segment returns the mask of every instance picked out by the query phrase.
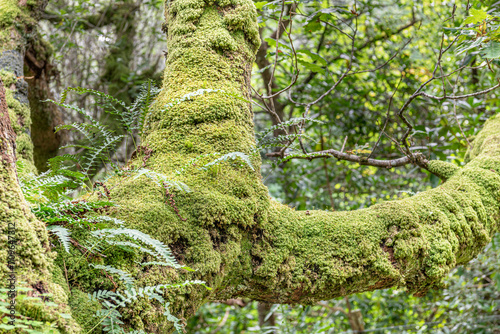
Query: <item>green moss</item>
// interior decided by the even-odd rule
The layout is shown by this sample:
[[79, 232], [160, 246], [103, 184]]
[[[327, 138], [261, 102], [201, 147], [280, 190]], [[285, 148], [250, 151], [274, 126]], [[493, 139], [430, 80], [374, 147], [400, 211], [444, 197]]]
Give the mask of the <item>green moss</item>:
[[[52, 293], [51, 301], [57, 303], [59, 307], [54, 307], [44, 303], [36, 303], [29, 299], [19, 298], [16, 308], [21, 314], [42, 322], [55, 323], [56, 329], [61, 333], [77, 333], [80, 328], [70, 319], [65, 319], [60, 313], [71, 313], [66, 303], [66, 295], [60, 286], [51, 282], [52, 259], [54, 254], [49, 252], [48, 239], [44, 224], [34, 218], [22, 197], [17, 180], [17, 176], [14, 169], [2, 159], [0, 163], [0, 227], [2, 231], [0, 238], [0, 270], [1, 282], [6, 282], [5, 276], [8, 271], [7, 265], [8, 261], [7, 232], [9, 226], [15, 225], [15, 238], [23, 241], [16, 249], [17, 280], [24, 283], [26, 287], [31, 287], [34, 291], [32, 296], [37, 297], [42, 292]], [[5, 152], [6, 148], [2, 146], [2, 153], [12, 154], [12, 152]], [[5, 283], [1, 283], [3, 288]]]
[[30, 110], [28, 105], [20, 103], [15, 97], [15, 86], [17, 79], [13, 73], [3, 70], [0, 73], [0, 75], [5, 86], [6, 100], [11, 125], [16, 135], [16, 152], [17, 158], [23, 162], [25, 167], [22, 173], [36, 173], [36, 169], [33, 162], [33, 144], [29, 134], [31, 123]]
[[447, 180], [448, 179], [456, 173], [459, 169], [459, 167], [455, 164], [443, 161], [435, 160], [431, 160], [433, 161], [429, 161], [427, 168], [433, 174], [437, 176], [443, 180]]
[[93, 333], [98, 334], [102, 333], [102, 326], [98, 324], [101, 319], [96, 316], [96, 312], [102, 308], [99, 302], [95, 301], [90, 301], [87, 294], [78, 289], [74, 288], [71, 292], [69, 299], [69, 306], [71, 307], [73, 316], [76, 321], [80, 324], [83, 330], [83, 333]]
[[7, 71], [2, 69], [0, 69], [0, 78], [2, 79], [4, 86], [8, 88], [9, 87], [13, 84], [15, 84], [17, 80], [16, 75], [12, 72]]
[[0, 2], [0, 27], [9, 25], [13, 23], [13, 22], [16, 18], [21, 12], [20, 8], [19, 8], [16, 0], [2, 0], [2, 2]]
[[[145, 177], [137, 178], [112, 179], [108, 182], [112, 192], [111, 196], [118, 205], [108, 213], [122, 217], [130, 228], [136, 228], [169, 245], [180, 262], [197, 270], [191, 273], [153, 266], [148, 271], [137, 270], [129, 263], [127, 268], [137, 273], [137, 286], [182, 282], [188, 279], [202, 279], [215, 289], [211, 292], [200, 286], [193, 286], [165, 292], [164, 298], [171, 302], [172, 314], [186, 319], [224, 283], [225, 273], [229, 271], [242, 252], [241, 243], [248, 230], [255, 228], [264, 218], [269, 202], [268, 192], [261, 182], [259, 156], [252, 156], [252, 162], [256, 170], [225, 162], [211, 172], [198, 169], [203, 165], [214, 160], [214, 155], [199, 159], [195, 165], [188, 165], [181, 176], [174, 174], [192, 159], [208, 153], [244, 152], [251, 155], [255, 146], [251, 108], [249, 104], [228, 94], [249, 98], [250, 69], [258, 43], [248, 38], [257, 32], [256, 14], [252, 3], [246, 1], [208, 4], [203, 1], [181, 1], [172, 2], [172, 8], [167, 13], [167, 26], [169, 33], [167, 66], [164, 77], [164, 89], [147, 121], [143, 143], [154, 151], [146, 163], [148, 168], [185, 183], [193, 190], [187, 194], [170, 188], [175, 197], [175, 208], [169, 205], [164, 190]], [[157, 333], [170, 332], [172, 324], [166, 321], [159, 306], [146, 300], [141, 300], [123, 312], [130, 327]], [[69, 275], [80, 282], [86, 292], [98, 287], [99, 277], [65, 257]], [[223, 90], [203, 94], [168, 108], [163, 106], [189, 93], [206, 88]], [[143, 162], [139, 159], [131, 164], [139, 165]], [[223, 19], [231, 13], [231, 19]]]

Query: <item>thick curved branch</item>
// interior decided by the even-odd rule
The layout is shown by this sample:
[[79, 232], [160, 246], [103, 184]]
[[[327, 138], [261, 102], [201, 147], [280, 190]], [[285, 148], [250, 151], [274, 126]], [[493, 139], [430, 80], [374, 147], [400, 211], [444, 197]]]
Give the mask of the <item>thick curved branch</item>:
[[268, 221], [263, 227], [262, 237], [254, 242], [250, 255], [241, 257], [244, 263], [246, 256], [254, 265], [250, 275], [237, 281], [239, 288], [230, 295], [277, 303], [310, 303], [359, 292], [392, 287], [404, 287], [420, 296], [431, 288], [439, 285], [451, 269], [460, 264], [467, 263], [479, 253], [498, 229], [500, 222], [500, 117], [494, 117], [487, 122], [474, 143], [479, 149], [468, 154], [472, 160], [463, 168], [443, 166], [443, 174], [450, 178], [439, 187], [405, 199], [378, 204], [367, 209], [345, 212], [307, 211], [297, 211], [278, 203], [271, 203]]

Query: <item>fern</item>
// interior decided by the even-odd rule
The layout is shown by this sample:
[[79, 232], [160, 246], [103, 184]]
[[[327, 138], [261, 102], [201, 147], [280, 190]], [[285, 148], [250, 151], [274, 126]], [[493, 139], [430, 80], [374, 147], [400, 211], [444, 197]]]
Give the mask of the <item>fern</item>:
[[123, 235], [127, 236], [135, 240], [138, 240], [150, 246], [154, 249], [154, 255], [161, 258], [162, 260], [170, 266], [176, 268], [182, 268], [172, 254], [169, 248], [160, 241], [152, 238], [148, 235], [137, 230], [122, 228], [118, 229], [108, 229], [98, 230], [91, 232], [94, 236], [101, 237], [105, 236], [109, 237]]
[[125, 103], [122, 101], [117, 99], [112, 96], [96, 90], [79, 87], [68, 87], [62, 92], [61, 97], [61, 103], [64, 103], [67, 97], [68, 92], [73, 91], [81, 95], [82, 94], [89, 94], [100, 97], [110, 102], [118, 104], [124, 107], [125, 107]]
[[113, 145], [119, 141], [125, 136], [121, 136], [105, 137], [104, 141], [100, 147], [96, 148], [91, 148], [89, 152], [92, 152], [85, 163], [82, 165], [84, 174], [88, 174], [96, 164], [96, 160], [100, 158], [103, 160], [108, 161], [107, 155], [103, 155], [103, 152], [107, 154], [109, 150], [113, 148]]
[[[116, 246], [127, 251], [131, 251], [126, 247], [130, 247], [136, 249], [140, 251], [148, 254], [152, 256], [156, 256], [154, 252], [133, 242], [123, 241], [118, 241], [106, 239], [107, 244]], [[144, 264], [140, 263], [142, 264], [140, 265], [146, 265]]]
[[145, 118], [150, 112], [150, 109], [161, 89], [157, 88], [151, 79], [141, 86], [139, 94], [135, 101], [127, 109], [127, 113], [124, 113], [123, 118], [123, 122], [126, 128], [132, 131], [135, 130], [141, 130], [143, 126]]
[[[131, 175], [137, 178], [143, 176], [147, 177], [160, 187], [174, 187], [181, 191], [190, 192], [189, 187], [181, 182], [175, 181], [162, 174], [144, 168], [125, 172], [112, 162], [112, 157], [116, 146], [126, 137], [115, 134], [104, 125], [93, 118], [91, 113], [77, 106], [66, 104], [68, 93], [89, 94], [97, 97], [98, 104], [105, 112], [116, 116], [124, 130], [134, 139], [135, 132], [142, 130], [145, 117], [149, 115], [160, 91], [150, 80], [141, 87], [139, 94], [133, 103], [129, 105], [102, 92], [78, 87], [70, 87], [63, 91], [60, 102], [47, 100], [61, 107], [69, 109], [83, 116], [85, 122], [81, 124], [75, 123], [59, 126], [56, 131], [67, 130], [75, 131], [81, 140], [64, 147], [76, 149], [84, 152], [77, 154], [65, 154], [49, 160], [50, 171], [37, 176], [33, 175], [23, 181], [23, 189], [37, 206], [32, 206], [32, 211], [43, 221], [50, 224], [58, 224], [47, 227], [51, 232], [57, 235], [66, 251], [69, 252], [69, 227], [83, 226], [90, 230], [90, 235], [80, 243], [88, 252], [99, 255], [108, 254], [110, 247], [119, 247], [127, 251], [142, 252], [152, 256], [152, 261], [138, 264], [145, 266], [159, 265], [194, 271], [190, 268], [181, 266], [172, 254], [168, 246], [144, 233], [123, 227], [124, 222], [116, 218], [94, 214], [113, 203], [106, 201], [90, 202], [84, 201], [70, 201], [69, 193], [85, 187], [95, 186], [91, 176], [102, 164], [107, 169], [110, 164], [114, 171], [114, 175]], [[164, 290], [197, 284], [209, 289], [203, 281], [186, 281], [182, 283], [135, 287], [135, 280], [130, 274], [109, 264], [100, 264], [90, 263], [93, 268], [105, 271], [109, 274], [118, 277], [123, 283], [123, 289], [118, 291], [100, 290], [88, 295], [90, 299], [100, 302], [103, 308], [96, 313], [97, 317], [101, 318], [102, 330], [109, 333], [125, 333], [119, 308], [124, 307], [141, 297], [155, 300], [165, 306], [165, 315], [178, 331], [182, 331], [181, 321], [170, 313], [163, 297]], [[220, 157], [203, 167], [210, 168], [229, 160], [241, 160], [253, 170], [254, 169], [247, 155], [239, 152], [234, 152]], [[170, 104], [188, 101], [204, 94], [219, 92], [246, 102], [250, 102], [241, 97], [215, 89], [202, 89], [187, 94]], [[130, 331], [137, 334], [143, 331]], [[110, 178], [113, 173], [106, 173]]]
[[166, 302], [164, 306], [165, 310], [164, 315], [166, 316], [167, 320], [173, 322], [174, 326], [178, 333], [182, 333], [183, 332], [183, 328], [180, 322], [180, 319], [172, 315], [169, 309], [170, 302]]
[[74, 155], [63, 156], [65, 158], [56, 158], [51, 164], [55, 167], [60, 167], [67, 163], [73, 163], [73, 168], [81, 171], [86, 177], [88, 182], [91, 183], [91, 177], [96, 171], [97, 166], [111, 164], [117, 171], [119, 166], [115, 166], [111, 158], [114, 150], [127, 136], [116, 135], [105, 126], [93, 118], [91, 113], [77, 106], [65, 103], [69, 92], [74, 92], [78, 94], [89, 94], [99, 98], [98, 105], [103, 108], [104, 112], [118, 116], [120, 124], [128, 135], [134, 140], [134, 131], [141, 130], [146, 113], [150, 112], [151, 105], [155, 102], [156, 97], [160, 91], [151, 81], [147, 81], [141, 88], [138, 96], [132, 104], [128, 106], [122, 101], [115, 98], [107, 94], [95, 90], [78, 87], [69, 87], [63, 91], [60, 102], [52, 100], [47, 100], [44, 102], [51, 102], [61, 107], [72, 110], [83, 116], [85, 122], [68, 124], [57, 127], [56, 131], [65, 130], [73, 130], [77, 132], [82, 136], [83, 142], [67, 145], [63, 148], [69, 148], [84, 149], [83, 153], [78, 156]]
[[215, 156], [220, 155], [217, 153], [210, 153], [206, 154], [203, 154], [196, 157], [188, 161], [181, 169], [176, 171], [176, 174], [180, 175], [181, 174], [188, 168], [191, 166], [192, 166], [196, 165], [196, 161], [197, 162], [201, 159], [211, 156]]
[[53, 225], [52, 226], [48, 226], [47, 229], [48, 230], [54, 234], [59, 238], [59, 240], [65, 249], [68, 254], [69, 252], [70, 236], [69, 238], [70, 233], [67, 229], [61, 226]]
[[220, 89], [212, 89], [208, 88], [210, 89], [199, 89], [193, 92], [190, 92], [182, 96], [181, 98], [175, 99], [170, 102], [166, 103], [163, 107], [164, 109], [161, 111], [165, 111], [169, 109], [173, 106], [179, 104], [183, 102], [192, 100], [194, 97], [202, 95], [209, 93], [213, 93], [218, 92], [230, 97], [232, 97], [247, 103], [250, 103], [250, 101], [238, 95], [230, 93], [228, 93]]
[[[165, 262], [152, 261], [150, 262], [143, 262], [141, 263], [137, 262], [142, 266], [154, 265], [165, 266], [170, 266], [170, 264]], [[187, 271], [192, 271], [190, 272], [197, 271], [188, 267], [180, 267], [183, 269]]]
[[116, 274], [122, 282], [124, 282], [127, 288], [129, 288], [133, 287], [135, 283], [133, 279], [130, 275], [130, 274], [124, 271], [108, 265], [106, 265], [90, 264], [90, 266], [95, 268], [104, 270], [112, 274]]
[[150, 179], [156, 184], [160, 187], [162, 188], [166, 185], [167, 186], [173, 186], [177, 188], [177, 189], [181, 191], [190, 192], [190, 191], [189, 187], [185, 184], [181, 182], [171, 180], [164, 175], [147, 169], [142, 168], [136, 171], [137, 175], [133, 178], [136, 179], [144, 175]]
[[210, 168], [218, 165], [221, 163], [226, 161], [230, 159], [235, 160], [238, 158], [242, 160], [244, 162], [254, 171], [254, 167], [253, 167], [249, 158], [248, 155], [245, 154], [241, 152], [233, 152], [224, 155], [209, 163], [208, 163], [201, 167], [201, 169], [206, 170], [210, 169]]

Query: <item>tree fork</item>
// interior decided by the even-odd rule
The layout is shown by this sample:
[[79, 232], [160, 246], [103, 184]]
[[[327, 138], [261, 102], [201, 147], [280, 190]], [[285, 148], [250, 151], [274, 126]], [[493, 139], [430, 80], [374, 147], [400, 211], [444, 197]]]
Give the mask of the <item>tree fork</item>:
[[[262, 182], [260, 172], [260, 156], [251, 154], [255, 145], [249, 88], [252, 63], [260, 43], [254, 4], [248, 0], [219, 1], [176, 0], [167, 2], [165, 11], [168, 49], [162, 92], [147, 119], [143, 135], [143, 145], [153, 150], [146, 167], [189, 185], [192, 192], [173, 191], [180, 219], [175, 209], [165, 203], [165, 190], [144, 178], [113, 178], [107, 185], [117, 205], [108, 213], [125, 220], [129, 227], [138, 229], [169, 245], [178, 260], [197, 271], [185, 272], [166, 267], [140, 267], [132, 260], [111, 253], [106, 259], [134, 274], [137, 286], [182, 282], [186, 279], [203, 279], [213, 290], [190, 286], [165, 291], [164, 298], [171, 303], [171, 312], [181, 319], [194, 314], [200, 305], [208, 301], [244, 297], [272, 303], [311, 303], [353, 293], [391, 287], [406, 287], [410, 292], [421, 294], [438, 285], [453, 266], [467, 262], [480, 252], [498, 228], [500, 217], [500, 117], [491, 118], [477, 136], [473, 148], [468, 153], [469, 164], [459, 170], [445, 165], [438, 173], [448, 180], [439, 187], [402, 200], [383, 203], [367, 209], [347, 212], [297, 211], [272, 200]], [[69, 302], [74, 317], [83, 328], [94, 313], [84, 293], [102, 288], [102, 278], [79, 261], [81, 254], [74, 250], [68, 255], [61, 248], [56, 264], [67, 264], [67, 276], [72, 285]], [[172, 325], [164, 318], [162, 306], [140, 299], [121, 313], [128, 327], [155, 333], [172, 332]], [[253, 168], [224, 162], [215, 172], [199, 168], [214, 159], [206, 153], [220, 153], [241, 152], [251, 155]], [[199, 93], [181, 103], [175, 103], [180, 98], [195, 91]], [[130, 162], [136, 167], [143, 166], [141, 156]], [[12, 189], [19, 186], [3, 180], [0, 185]], [[0, 213], [11, 212], [3, 207]], [[196, 163], [189, 162], [198, 156]]]
[[[500, 119], [492, 118], [480, 133], [467, 165], [460, 170], [442, 162], [429, 162], [430, 168], [446, 182], [437, 188], [406, 199], [379, 204], [367, 209], [348, 212], [296, 211], [271, 200], [261, 181], [259, 156], [252, 156], [255, 172], [246, 167], [224, 166], [214, 175], [197, 168], [212, 159], [204, 157], [193, 166], [188, 166], [178, 179], [191, 186], [192, 193], [176, 193], [176, 202], [181, 216], [188, 219], [182, 222], [172, 208], [166, 207], [160, 190], [140, 180], [127, 181], [114, 188], [113, 196], [126, 211], [115, 213], [126, 219], [132, 227], [143, 230], [170, 245], [181, 261], [198, 270], [192, 274], [170, 273], [172, 279], [196, 278], [206, 280], [213, 289], [211, 293], [194, 287], [180, 293], [190, 298], [171, 296], [175, 314], [184, 317], [191, 315], [204, 301], [244, 297], [272, 303], [309, 303], [354, 293], [391, 287], [406, 287], [410, 292], [421, 294], [438, 285], [454, 266], [468, 262], [482, 250], [498, 227], [499, 215], [500, 164], [496, 146], [500, 137]], [[254, 8], [250, 1], [212, 2], [177, 0], [166, 6], [166, 28], [169, 49], [162, 92], [152, 113], [148, 116], [143, 140], [153, 151], [147, 167], [172, 177], [192, 159], [201, 155], [216, 152], [223, 154], [236, 151], [250, 154], [255, 143], [250, 105], [232, 97], [238, 95], [248, 99], [250, 67], [259, 42]], [[215, 89], [178, 104], [168, 104], [179, 98], [200, 89]], [[147, 279], [162, 281], [151, 272]], [[130, 196], [134, 190], [140, 195]]]

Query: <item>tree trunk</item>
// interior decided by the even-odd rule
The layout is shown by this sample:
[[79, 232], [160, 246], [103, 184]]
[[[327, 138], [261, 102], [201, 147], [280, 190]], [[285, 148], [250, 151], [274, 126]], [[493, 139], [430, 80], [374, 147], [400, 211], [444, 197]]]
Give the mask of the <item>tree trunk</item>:
[[50, 80], [56, 76], [56, 71], [51, 62], [52, 52], [51, 46], [43, 40], [41, 36], [37, 36], [36, 42], [30, 43], [29, 48], [25, 53], [24, 59], [25, 71], [25, 79], [28, 84], [28, 97], [31, 113], [31, 137], [33, 144], [33, 160], [37, 170], [41, 172], [48, 170], [47, 161], [57, 155], [60, 146], [67, 141], [67, 130], [62, 130], [56, 133], [55, 128], [63, 123], [62, 113], [58, 106], [52, 103], [42, 102], [54, 98], [50, 88]]
[[[34, 35], [34, 24], [38, 14], [46, 4], [42, 1], [26, 3], [26, 1], [5, 1], [0, 4], [2, 22], [0, 22], [0, 183], [0, 224], [2, 232], [0, 239], [0, 287], [10, 289], [8, 295], [12, 298], [20, 287], [30, 289], [26, 294], [44, 302], [36, 304], [32, 301], [24, 299], [17, 299], [15, 318], [22, 319], [26, 317], [43, 322], [55, 324], [57, 329], [63, 332], [74, 333], [79, 331], [79, 326], [72, 320], [64, 319], [64, 313], [71, 313], [67, 303], [67, 292], [57, 282], [56, 274], [60, 271], [53, 264], [55, 253], [51, 252], [45, 225], [35, 218], [23, 196], [20, 188], [16, 161], [21, 162], [23, 173], [36, 172], [33, 162], [33, 147], [30, 137], [30, 113], [27, 96], [28, 92], [23, 70], [24, 52], [31, 41], [24, 37]], [[50, 301], [57, 303], [59, 307], [55, 308], [46, 303]], [[53, 294], [52, 299], [44, 296], [47, 292]], [[9, 302], [16, 300], [11, 298]]]
[[[178, 260], [197, 271], [185, 272], [166, 267], [153, 267], [147, 270], [119, 254], [111, 254], [107, 261], [133, 272], [138, 286], [183, 282], [187, 279], [202, 279], [211, 287], [211, 291], [199, 286], [189, 286], [165, 291], [164, 297], [170, 304], [172, 313], [179, 318], [188, 318], [206, 301], [244, 297], [271, 303], [307, 304], [353, 293], [392, 287], [406, 287], [410, 292], [421, 294], [438, 285], [453, 267], [467, 262], [480, 252], [497, 229], [500, 218], [500, 117], [490, 119], [475, 139], [474, 148], [468, 152], [469, 163], [459, 170], [448, 169], [446, 163], [430, 162], [428, 167], [448, 180], [439, 187], [402, 200], [389, 202], [366, 209], [348, 212], [296, 211], [271, 199], [261, 180], [259, 155], [254, 153], [255, 145], [249, 87], [252, 64], [260, 42], [253, 2], [249, 0], [204, 2], [187, 0], [173, 0], [166, 3], [166, 27], [169, 46], [162, 92], [147, 119], [142, 144], [153, 150], [146, 167], [188, 185], [192, 192], [169, 191], [175, 194], [175, 205], [169, 205], [164, 190], [146, 178], [113, 178], [107, 181], [115, 206], [108, 213], [124, 219], [128, 227], [138, 229], [169, 245]], [[103, 280], [79, 261], [81, 254], [60, 252], [57, 263], [65, 268], [72, 287], [69, 303], [75, 318], [82, 325], [92, 317], [90, 305], [82, 292], [91, 292], [103, 287]], [[124, 320], [129, 327], [155, 333], [167, 333], [173, 329], [163, 314], [163, 308], [148, 300], [139, 300], [122, 312]], [[39, 271], [49, 266], [49, 255], [45, 256], [46, 234], [41, 224], [25, 223], [26, 235], [18, 236], [25, 246], [30, 243], [30, 253], [21, 255], [27, 269], [34, 265], [33, 255], [43, 260]], [[252, 166], [231, 160], [207, 171], [199, 167], [214, 160], [213, 153], [243, 152], [251, 157]], [[3, 162], [5, 175], [0, 185], [20, 199], [20, 194], [11, 163]], [[135, 166], [143, 165], [142, 156], [130, 162]], [[4, 206], [0, 211], [4, 215], [12, 212]]]

